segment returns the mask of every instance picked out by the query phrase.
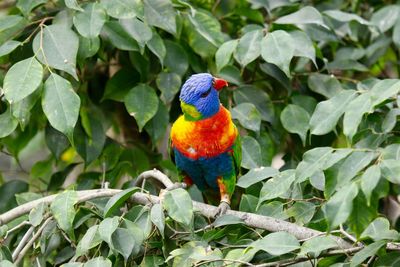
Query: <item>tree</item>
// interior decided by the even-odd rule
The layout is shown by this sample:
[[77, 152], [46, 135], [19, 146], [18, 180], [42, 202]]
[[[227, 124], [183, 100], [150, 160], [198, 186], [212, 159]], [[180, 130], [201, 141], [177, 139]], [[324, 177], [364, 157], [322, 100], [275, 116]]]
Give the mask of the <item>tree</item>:
[[[284, 266], [299, 262], [314, 266], [373, 264], [377, 266], [395, 264], [400, 257], [395, 209], [400, 208], [397, 199], [400, 180], [399, 97], [400, 4], [385, 5], [378, 2], [344, 1], [263, 1], [103, 0], [99, 1], [51, 0], [17, 0], [0, 3], [0, 150], [0, 207], [1, 265], [8, 266], [23, 264], [27, 266], [164, 266]], [[168, 126], [180, 115], [178, 91], [189, 74], [207, 71], [228, 81], [231, 86], [219, 94], [223, 104], [230, 109], [242, 136], [243, 159], [235, 210], [213, 221], [213, 206], [207, 206], [196, 189], [173, 188], [178, 174], [168, 155]], [[282, 155], [284, 166], [276, 166], [276, 155]]]

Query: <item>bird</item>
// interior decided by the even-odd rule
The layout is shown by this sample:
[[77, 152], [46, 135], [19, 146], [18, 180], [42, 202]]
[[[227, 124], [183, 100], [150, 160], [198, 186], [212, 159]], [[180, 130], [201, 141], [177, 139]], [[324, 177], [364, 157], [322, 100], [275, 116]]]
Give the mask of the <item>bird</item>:
[[181, 88], [179, 97], [182, 113], [172, 125], [170, 135], [170, 149], [177, 168], [179, 172], [180, 181], [189, 186], [195, 184], [202, 193], [205, 199], [210, 199], [212, 195], [219, 196], [219, 204], [215, 215], [220, 216], [226, 213], [230, 208], [231, 198], [235, 188], [237, 178], [240, 172], [241, 156], [241, 145], [239, 132], [232, 120], [230, 112], [219, 101], [219, 91], [228, 85], [226, 80], [214, 77], [208, 73], [198, 73], [189, 77]]

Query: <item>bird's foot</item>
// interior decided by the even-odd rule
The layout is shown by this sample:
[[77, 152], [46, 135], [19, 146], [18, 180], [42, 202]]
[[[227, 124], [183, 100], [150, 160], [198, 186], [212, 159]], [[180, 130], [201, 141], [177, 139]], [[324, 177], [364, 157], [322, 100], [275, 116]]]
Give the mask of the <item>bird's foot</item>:
[[229, 209], [230, 211], [230, 203], [229, 203], [226, 201], [221, 201], [218, 207], [216, 212], [215, 217], [218, 217], [224, 215]]

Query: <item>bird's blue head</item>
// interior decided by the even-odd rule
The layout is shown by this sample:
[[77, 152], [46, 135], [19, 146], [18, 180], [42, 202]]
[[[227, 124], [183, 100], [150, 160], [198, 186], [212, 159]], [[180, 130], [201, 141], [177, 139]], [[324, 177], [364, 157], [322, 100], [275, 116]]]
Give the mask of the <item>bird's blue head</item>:
[[208, 73], [202, 73], [198, 74], [194, 74], [186, 81], [182, 87], [180, 94], [181, 107], [184, 114], [186, 120], [194, 121], [203, 119], [211, 117], [219, 111], [220, 103], [218, 93], [219, 90], [228, 85], [226, 81], [222, 79], [215, 78]]

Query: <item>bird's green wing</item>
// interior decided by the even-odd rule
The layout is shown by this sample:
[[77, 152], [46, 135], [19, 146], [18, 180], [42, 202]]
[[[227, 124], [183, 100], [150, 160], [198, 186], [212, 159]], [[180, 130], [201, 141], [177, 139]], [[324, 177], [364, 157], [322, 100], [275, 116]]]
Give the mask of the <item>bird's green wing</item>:
[[237, 177], [240, 176], [241, 165], [242, 157], [242, 149], [240, 135], [238, 134], [234, 142], [233, 147], [233, 154], [234, 164], [236, 172]]

